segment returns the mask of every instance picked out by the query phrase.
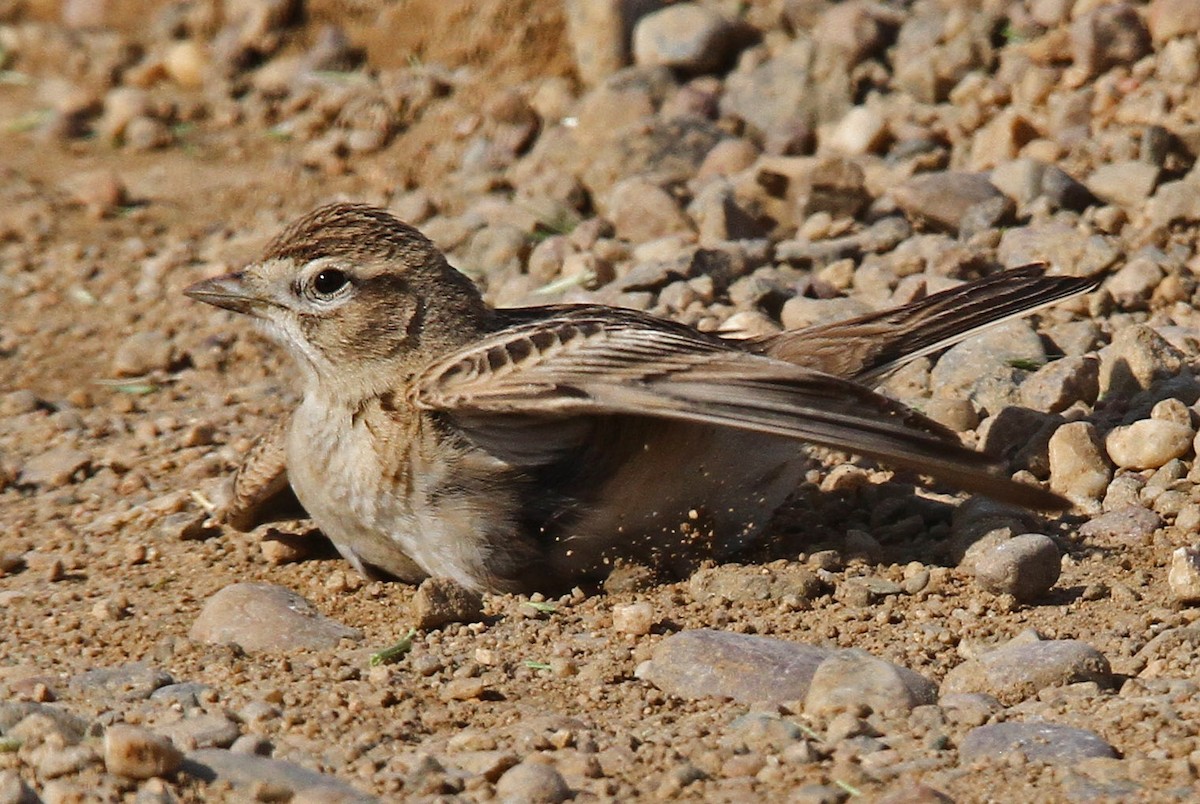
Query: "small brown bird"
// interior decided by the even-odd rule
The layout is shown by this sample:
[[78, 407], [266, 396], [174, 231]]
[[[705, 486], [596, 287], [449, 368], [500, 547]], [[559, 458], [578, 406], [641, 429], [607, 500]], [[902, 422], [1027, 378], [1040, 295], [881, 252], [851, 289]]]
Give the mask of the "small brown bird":
[[636, 311], [589, 304], [494, 310], [426, 237], [379, 208], [335, 203], [310, 213], [279, 234], [260, 259], [239, 272], [199, 282], [186, 291], [190, 297], [254, 317], [295, 359], [304, 377], [303, 399], [286, 428], [265, 436], [239, 472], [225, 519], [240, 529], [251, 526], [290, 483], [295, 496], [344, 557], [367, 577], [448, 577], [472, 589], [510, 591], [560, 587], [600, 574], [613, 558], [656, 559], [731, 553], [755, 537], [800, 481], [807, 465], [798, 440], [867, 456], [1006, 501], [1044, 510], [1066, 507], [1062, 498], [1008, 478], [999, 460], [963, 447], [952, 431], [865, 386], [903, 362], [955, 342], [977, 330], [1093, 289], [1092, 279], [1044, 276], [1039, 265], [1015, 269], [886, 312], [755, 340], [734, 341]]

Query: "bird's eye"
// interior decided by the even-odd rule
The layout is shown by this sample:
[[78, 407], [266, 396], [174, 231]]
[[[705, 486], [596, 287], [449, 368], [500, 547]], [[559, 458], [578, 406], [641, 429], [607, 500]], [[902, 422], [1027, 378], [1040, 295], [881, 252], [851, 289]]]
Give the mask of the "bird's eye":
[[313, 288], [317, 294], [324, 296], [328, 296], [332, 295], [342, 288], [349, 282], [349, 278], [343, 271], [335, 269], [323, 269], [314, 277], [313, 284]]

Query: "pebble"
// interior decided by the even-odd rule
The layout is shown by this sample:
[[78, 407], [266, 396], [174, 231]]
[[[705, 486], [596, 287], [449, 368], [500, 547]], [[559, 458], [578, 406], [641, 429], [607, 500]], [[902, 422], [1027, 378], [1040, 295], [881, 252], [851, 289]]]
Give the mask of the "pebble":
[[1038, 411], [1057, 413], [1067, 409], [1077, 401], [1090, 405], [1096, 402], [1099, 392], [1099, 360], [1091, 355], [1075, 355], [1061, 358], [1046, 364], [1024, 379], [1019, 388], [1021, 404]]
[[124, 724], [116, 724], [105, 729], [104, 742], [104, 760], [107, 771], [130, 779], [144, 779], [171, 775], [181, 766], [183, 755], [169, 740], [145, 729]]
[[1079, 535], [1085, 542], [1103, 545], [1126, 545], [1130, 546], [1147, 544], [1155, 531], [1163, 524], [1161, 517], [1153, 511], [1139, 505], [1133, 505], [1110, 511], [1094, 518], [1080, 526]]
[[1098, 166], [1087, 180], [1088, 189], [1099, 199], [1129, 209], [1140, 209], [1144, 203], [1153, 193], [1161, 171], [1159, 167], [1139, 160], [1127, 160]]
[[67, 485], [75, 480], [81, 472], [91, 465], [92, 457], [87, 452], [67, 446], [57, 446], [35, 455], [26, 461], [18, 474], [18, 483], [45, 488], [57, 488]]
[[769, 638], [708, 629], [680, 631], [668, 637], [655, 647], [652, 657], [637, 668], [636, 676], [666, 692], [683, 698], [726, 697], [744, 703], [797, 701], [806, 697], [812, 678], [821, 662], [834, 653], [831, 649]]
[[689, 224], [683, 212], [674, 198], [659, 186], [640, 178], [631, 178], [618, 183], [607, 197], [606, 216], [611, 220], [618, 236], [634, 243], [650, 241], [677, 232], [689, 230]]
[[1003, 194], [993, 185], [985, 174], [950, 171], [920, 174], [893, 188], [892, 194], [898, 205], [910, 218], [952, 232], [957, 232], [967, 212], [976, 205], [996, 199], [1004, 199]]
[[746, 566], [727, 566], [718, 568], [702, 568], [693, 574], [687, 585], [689, 596], [698, 603], [716, 598], [737, 602], [757, 600], [780, 600], [788, 596], [805, 601], [814, 599], [825, 590], [826, 584], [811, 571], [802, 567], [787, 567], [783, 569], [766, 571], [762, 567]]
[[1051, 490], [1064, 496], [1077, 504], [1094, 505], [1107, 491], [1112, 474], [1107, 458], [1101, 446], [1099, 436], [1094, 425], [1089, 422], [1071, 422], [1058, 427], [1048, 442], [1048, 454]]
[[1200, 602], [1200, 551], [1194, 547], [1178, 547], [1173, 551], [1167, 575], [1168, 582], [1174, 599], [1181, 604], [1192, 605]]
[[853, 710], [866, 705], [874, 712], [908, 713], [915, 707], [934, 703], [937, 698], [937, 685], [914, 671], [877, 658], [861, 650], [844, 650], [824, 659], [816, 668], [805, 698], [803, 710], [805, 714], [813, 717]]
[[1116, 330], [1111, 344], [1099, 350], [1100, 362], [1100, 389], [1102, 395], [1127, 398], [1149, 388], [1157, 382], [1189, 373], [1185, 355], [1149, 326], [1137, 324]]
[[1080, 80], [1095, 76], [1115, 66], [1132, 64], [1150, 51], [1150, 36], [1137, 10], [1125, 3], [1100, 4], [1092, 10], [1077, 17], [1070, 27], [1070, 48], [1074, 69], [1080, 76]]
[[157, 370], [166, 370], [170, 365], [173, 355], [174, 345], [167, 336], [160, 332], [150, 330], [134, 333], [117, 345], [112, 357], [111, 370], [117, 377], [132, 377], [145, 375]]
[[980, 587], [994, 594], [1010, 594], [1018, 601], [1028, 603], [1042, 598], [1057, 581], [1061, 571], [1061, 560], [1059, 551], [1053, 540], [1042, 534], [1031, 533], [1015, 536], [975, 556], [973, 564], [974, 579]]
[[89, 700], [135, 701], [148, 699], [155, 690], [173, 683], [173, 678], [165, 671], [143, 662], [91, 670], [71, 677], [68, 682], [69, 688], [78, 694], [87, 696]]
[[714, 72], [727, 61], [735, 44], [732, 27], [719, 11], [711, 7], [683, 1], [646, 15], [639, 20], [633, 32], [632, 50], [635, 64], [642, 66], [664, 66], [690, 73]]
[[225, 587], [208, 599], [191, 628], [190, 636], [197, 641], [213, 644], [236, 644], [246, 651], [288, 652], [302, 650], [326, 650], [334, 647], [343, 639], [361, 639], [362, 632], [319, 614], [310, 602], [291, 590], [275, 585], [259, 583], [236, 583]]
[[360, 802], [377, 801], [374, 797], [362, 793], [347, 783], [333, 776], [313, 771], [292, 762], [214, 748], [205, 748], [186, 753], [182, 769], [184, 773], [209, 783], [224, 782], [238, 789], [251, 790], [269, 786], [277, 792], [276, 799], [296, 802], [301, 795], [307, 796], [309, 801], [346, 802]]
[[213, 712], [192, 715], [174, 723], [167, 724], [159, 728], [160, 732], [174, 744], [188, 750], [208, 748], [228, 748], [241, 736], [241, 730], [238, 724], [222, 713]]
[[1104, 440], [1108, 456], [1117, 467], [1132, 469], [1154, 469], [1186, 454], [1192, 449], [1192, 442], [1197, 433], [1191, 426], [1170, 421], [1155, 419], [1142, 419], [1129, 425], [1119, 426], [1110, 431]]
[[510, 768], [496, 781], [496, 796], [504, 804], [559, 804], [572, 796], [572, 792], [560, 773], [552, 766], [541, 762], [525, 761]]
[[1191, 0], [1151, 0], [1146, 9], [1146, 23], [1153, 41], [1157, 43], [1163, 43], [1175, 38], [1200, 33], [1200, 8]]
[[625, 605], [614, 605], [612, 613], [613, 627], [617, 632], [635, 636], [644, 636], [650, 632], [656, 620], [654, 607], [649, 602], [639, 602]]
[[421, 630], [430, 630], [440, 628], [451, 623], [471, 623], [480, 621], [483, 616], [483, 606], [482, 597], [479, 593], [465, 588], [449, 578], [427, 578], [419, 586], [413, 600], [415, 627]]
[[1109, 663], [1102, 653], [1084, 642], [1066, 639], [1011, 644], [983, 654], [952, 669], [947, 675], [941, 687], [942, 694], [978, 692], [989, 694], [1010, 705], [1035, 695], [1042, 689], [1089, 681], [1096, 682], [1102, 687], [1111, 686], [1113, 680]]
[[1043, 762], [1063, 765], [1072, 764], [1091, 757], [1117, 757], [1117, 751], [1106, 741], [1093, 731], [1040, 721], [1025, 722], [1008, 722], [984, 725], [974, 728], [965, 735], [959, 747], [960, 756], [965, 762], [986, 758], [1003, 760], [1015, 755], [1023, 756], [1027, 761]]

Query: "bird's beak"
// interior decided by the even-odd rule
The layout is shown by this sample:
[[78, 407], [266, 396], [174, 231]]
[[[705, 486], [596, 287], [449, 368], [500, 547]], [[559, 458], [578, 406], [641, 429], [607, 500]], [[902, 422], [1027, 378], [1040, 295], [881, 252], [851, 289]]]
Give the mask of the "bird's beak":
[[239, 272], [211, 278], [196, 283], [187, 288], [184, 292], [188, 297], [219, 307], [240, 313], [257, 316], [265, 302], [252, 292], [245, 281], [244, 274]]

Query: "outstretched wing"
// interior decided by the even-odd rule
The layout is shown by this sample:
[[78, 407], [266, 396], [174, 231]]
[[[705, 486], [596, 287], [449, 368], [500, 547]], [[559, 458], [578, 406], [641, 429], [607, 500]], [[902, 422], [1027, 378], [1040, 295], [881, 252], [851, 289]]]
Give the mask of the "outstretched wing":
[[1046, 276], [1044, 264], [1034, 263], [998, 273], [930, 296], [907, 305], [832, 323], [788, 331], [745, 343], [750, 351], [874, 386], [906, 361], [946, 348], [984, 330], [1095, 289], [1100, 277]]
[[[486, 441], [515, 420], [529, 437], [575, 439], [579, 430], [557, 437], [553, 421], [568, 425], [574, 417], [594, 415], [630, 415], [745, 429], [836, 448], [935, 476], [960, 487], [1033, 507], [1058, 508], [1064, 505], [1058, 497], [1003, 477], [998, 460], [962, 447], [953, 433], [912, 409], [852, 382], [765, 356], [750, 354], [720, 340], [632, 311], [582, 306], [570, 308], [548, 308], [540, 319], [530, 311], [521, 311], [521, 321], [431, 365], [414, 382], [413, 401], [418, 407], [450, 413], [465, 429]], [[543, 443], [536, 448], [554, 452], [554, 443]]]

